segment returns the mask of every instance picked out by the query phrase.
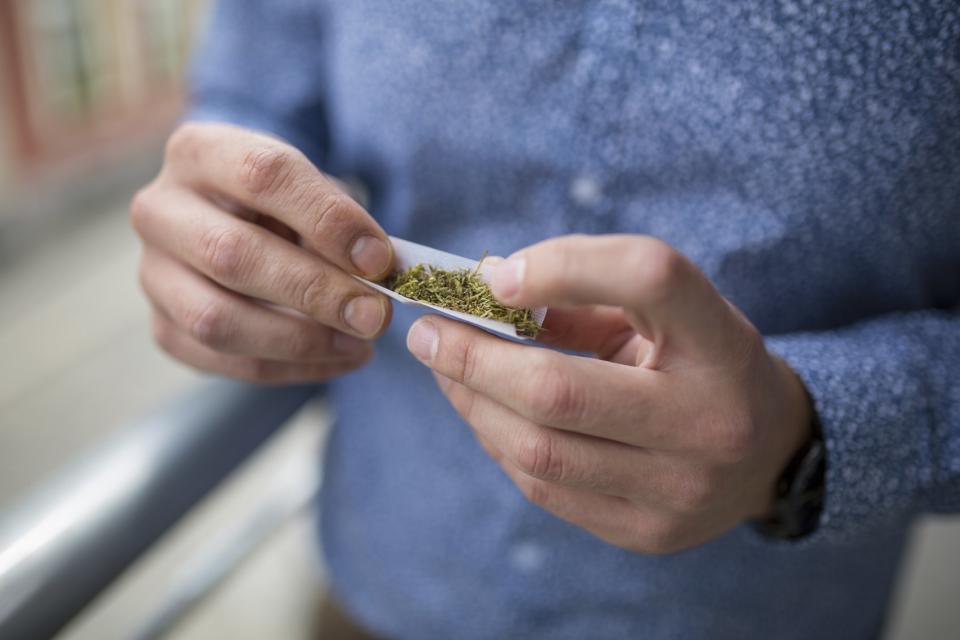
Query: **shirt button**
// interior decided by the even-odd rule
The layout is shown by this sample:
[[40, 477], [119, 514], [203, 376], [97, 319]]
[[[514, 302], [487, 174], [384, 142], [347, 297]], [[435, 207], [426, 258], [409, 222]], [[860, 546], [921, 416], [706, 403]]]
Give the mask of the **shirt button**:
[[570, 182], [569, 189], [569, 194], [572, 200], [577, 204], [583, 207], [589, 207], [598, 204], [603, 195], [601, 186], [597, 180], [587, 175], [581, 175], [576, 177]]
[[513, 545], [509, 555], [512, 566], [517, 570], [524, 573], [531, 573], [541, 568], [545, 561], [545, 549], [540, 545], [531, 541], [523, 541]]

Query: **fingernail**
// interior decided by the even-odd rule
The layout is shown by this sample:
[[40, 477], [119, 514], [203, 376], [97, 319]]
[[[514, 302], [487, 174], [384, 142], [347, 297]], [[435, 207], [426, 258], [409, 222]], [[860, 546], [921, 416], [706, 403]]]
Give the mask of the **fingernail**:
[[498, 266], [494, 274], [491, 288], [496, 298], [507, 302], [519, 293], [521, 284], [524, 274], [526, 262], [524, 256], [514, 256], [509, 258]]
[[338, 354], [345, 355], [359, 355], [363, 353], [367, 350], [368, 343], [365, 341], [345, 333], [340, 332], [336, 332], [333, 337], [332, 344], [333, 351]]
[[428, 364], [434, 359], [438, 345], [438, 335], [436, 327], [434, 323], [428, 320], [420, 319], [411, 328], [408, 334], [407, 343], [408, 349], [419, 359]]
[[344, 309], [344, 320], [354, 331], [363, 336], [372, 336], [378, 332], [383, 322], [384, 316], [383, 304], [376, 298], [372, 296], [359, 296], [349, 300]]
[[374, 236], [364, 235], [357, 239], [350, 251], [350, 256], [353, 263], [362, 274], [373, 277], [380, 275], [389, 270], [391, 257], [390, 249], [384, 241]]
[[491, 282], [498, 266], [503, 263], [505, 259], [503, 257], [495, 256], [488, 256], [480, 262], [479, 271], [482, 278], [487, 282]]

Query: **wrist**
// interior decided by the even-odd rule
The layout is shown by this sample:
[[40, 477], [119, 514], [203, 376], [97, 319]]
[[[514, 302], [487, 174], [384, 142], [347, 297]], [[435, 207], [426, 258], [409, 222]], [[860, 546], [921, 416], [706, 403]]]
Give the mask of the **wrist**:
[[781, 358], [770, 355], [775, 372], [774, 378], [780, 391], [774, 397], [779, 398], [772, 410], [772, 437], [767, 459], [770, 463], [767, 467], [763, 483], [761, 506], [754, 514], [755, 519], [767, 519], [774, 516], [776, 502], [780, 493], [779, 486], [785, 471], [810, 442], [813, 435], [814, 412], [809, 394], [799, 377]]
[[810, 396], [804, 384], [799, 377], [788, 364], [779, 357], [771, 356], [775, 365], [779, 370], [783, 384], [785, 398], [784, 425], [787, 436], [781, 471], [785, 468], [787, 464], [810, 440], [814, 433], [814, 410]]
[[815, 531], [822, 511], [825, 489], [826, 451], [821, 428], [809, 393], [799, 378], [783, 361], [778, 359], [787, 375], [787, 383], [794, 382], [794, 391], [799, 390], [803, 396], [786, 411], [791, 419], [803, 419], [803, 424], [794, 423], [798, 430], [792, 434], [797, 438], [788, 450], [792, 452], [773, 484], [773, 498], [764, 515], [758, 518], [755, 525], [761, 533], [774, 538], [793, 540], [803, 537]]

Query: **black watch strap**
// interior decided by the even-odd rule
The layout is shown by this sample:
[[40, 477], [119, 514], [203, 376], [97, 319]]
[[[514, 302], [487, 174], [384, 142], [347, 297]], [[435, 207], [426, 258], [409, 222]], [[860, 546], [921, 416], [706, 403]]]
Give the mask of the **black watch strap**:
[[826, 449], [819, 419], [814, 412], [811, 438], [791, 460], [778, 480], [772, 516], [755, 524], [764, 535], [785, 540], [795, 540], [811, 534], [817, 527], [823, 507], [825, 491]]

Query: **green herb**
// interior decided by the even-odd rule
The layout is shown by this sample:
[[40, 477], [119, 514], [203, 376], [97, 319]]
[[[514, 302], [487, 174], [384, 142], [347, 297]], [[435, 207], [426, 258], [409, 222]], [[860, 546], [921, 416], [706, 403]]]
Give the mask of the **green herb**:
[[385, 286], [405, 297], [447, 309], [508, 323], [515, 326], [518, 334], [527, 337], [535, 337], [541, 328], [534, 319], [532, 310], [508, 307], [496, 301], [488, 285], [478, 274], [479, 265], [474, 269], [447, 270], [425, 264], [417, 264], [409, 269], [396, 273], [386, 281]]

